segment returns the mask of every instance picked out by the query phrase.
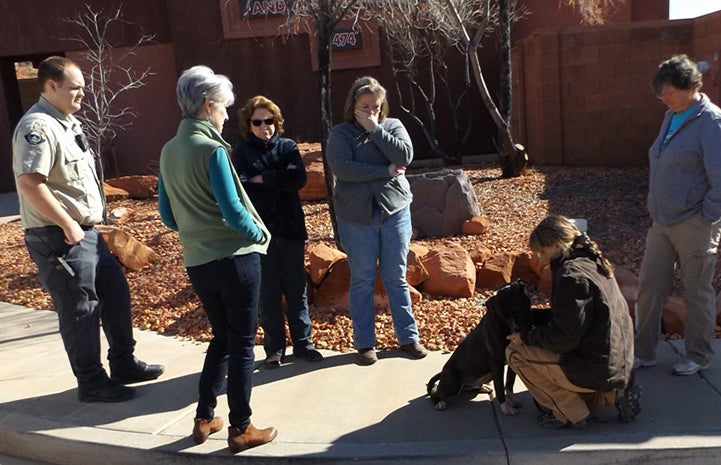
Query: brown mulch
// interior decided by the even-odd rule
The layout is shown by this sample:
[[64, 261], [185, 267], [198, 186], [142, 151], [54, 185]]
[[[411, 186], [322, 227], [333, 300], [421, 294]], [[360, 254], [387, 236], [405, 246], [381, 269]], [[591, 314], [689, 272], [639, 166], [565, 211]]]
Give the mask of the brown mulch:
[[[483, 245], [494, 252], [526, 250], [526, 240], [533, 227], [550, 212], [588, 220], [590, 234], [614, 264], [624, 266], [637, 273], [643, 252], [645, 232], [650, 224], [645, 209], [648, 171], [641, 168], [573, 168], [563, 167], [531, 168], [526, 176], [512, 179], [499, 179], [500, 170], [493, 164], [463, 167], [472, 181], [482, 213], [491, 220], [491, 229], [483, 235], [425, 239], [418, 241], [430, 247], [443, 243], [458, 243], [470, 251]], [[134, 324], [139, 328], [206, 342], [211, 335], [204, 313], [187, 279], [176, 234], [163, 226], [154, 201], [125, 200], [111, 203], [110, 208], [125, 207], [132, 213], [119, 225], [152, 248], [161, 257], [158, 261], [138, 272], [126, 271], [131, 290]], [[492, 290], [479, 290], [473, 298], [461, 299], [440, 297], [423, 294], [424, 300], [414, 307], [422, 340], [429, 349], [451, 351], [480, 320], [483, 300], [492, 295]], [[36, 270], [24, 247], [20, 222], [0, 226], [0, 301], [41, 309], [53, 309], [49, 295], [41, 288]], [[320, 348], [344, 351], [352, 350], [352, 327], [347, 311], [322, 309], [311, 306], [315, 345]], [[334, 245], [326, 202], [309, 202], [304, 205], [310, 243], [321, 242]], [[379, 348], [396, 347], [389, 311], [380, 311], [377, 318], [376, 327]], [[543, 303], [544, 296], [537, 296], [537, 302]], [[263, 341], [260, 329], [257, 342]]]

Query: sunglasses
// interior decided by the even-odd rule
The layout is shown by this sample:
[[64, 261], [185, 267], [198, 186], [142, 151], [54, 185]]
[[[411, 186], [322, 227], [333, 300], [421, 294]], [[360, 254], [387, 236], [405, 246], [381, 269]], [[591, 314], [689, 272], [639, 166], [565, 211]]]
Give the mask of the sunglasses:
[[260, 119], [255, 119], [251, 120], [252, 125], [256, 127], [260, 127], [264, 122], [267, 126], [274, 125], [275, 121], [274, 118], [267, 118], [262, 120]]

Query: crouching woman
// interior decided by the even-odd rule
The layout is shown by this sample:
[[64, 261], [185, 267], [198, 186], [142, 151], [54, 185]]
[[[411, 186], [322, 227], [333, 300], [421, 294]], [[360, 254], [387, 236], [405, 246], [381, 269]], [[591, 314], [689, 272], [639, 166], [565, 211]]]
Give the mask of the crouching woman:
[[613, 268], [596, 245], [569, 220], [561, 216], [549, 216], [540, 222], [530, 235], [529, 246], [542, 263], [549, 263], [552, 274], [551, 309], [547, 323], [510, 335], [506, 354], [509, 366], [521, 377], [541, 412], [538, 418], [540, 426], [553, 429], [568, 427], [580, 428], [585, 426], [590, 413], [615, 404], [622, 422], [628, 422], [640, 413], [640, 388], [633, 383], [634, 337], [633, 327], [626, 302], [613, 275]]

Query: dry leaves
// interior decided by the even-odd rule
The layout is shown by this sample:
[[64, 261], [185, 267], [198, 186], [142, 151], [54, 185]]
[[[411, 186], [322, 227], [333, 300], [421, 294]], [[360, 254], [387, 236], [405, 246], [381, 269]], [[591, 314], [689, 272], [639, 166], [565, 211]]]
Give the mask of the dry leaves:
[[[494, 165], [464, 166], [474, 186], [482, 213], [491, 220], [491, 229], [482, 236], [452, 237], [419, 241], [430, 247], [442, 243], [458, 243], [470, 251], [482, 245], [495, 252], [526, 250], [526, 240], [533, 227], [549, 213], [588, 219], [589, 232], [613, 262], [637, 272], [643, 252], [645, 232], [649, 224], [644, 205], [647, 186], [647, 170], [638, 168], [578, 168], [556, 167], [530, 169], [528, 175], [512, 179], [499, 179], [500, 170]], [[125, 200], [111, 203], [110, 208], [125, 207], [132, 213], [119, 225], [152, 248], [162, 258], [141, 271], [126, 273], [131, 289], [133, 322], [138, 328], [205, 341], [211, 338], [210, 329], [201, 306], [187, 279], [176, 234], [162, 225], [154, 201]], [[441, 298], [424, 294], [424, 300], [414, 308], [422, 340], [429, 349], [451, 351], [480, 320], [483, 301], [493, 293], [488, 290], [477, 290], [476, 297], [465, 299]], [[0, 248], [4, 251], [0, 257], [0, 301], [42, 309], [52, 309], [52, 302], [39, 283], [36, 270], [25, 249], [20, 222], [0, 226]], [[318, 310], [311, 305], [315, 344], [318, 348], [346, 351], [352, 350], [352, 324], [346, 310]], [[333, 245], [332, 232], [326, 202], [315, 202], [304, 205], [310, 243], [321, 241]], [[397, 347], [389, 311], [381, 311], [377, 316], [376, 331], [379, 348]], [[262, 343], [262, 329], [256, 342]]]

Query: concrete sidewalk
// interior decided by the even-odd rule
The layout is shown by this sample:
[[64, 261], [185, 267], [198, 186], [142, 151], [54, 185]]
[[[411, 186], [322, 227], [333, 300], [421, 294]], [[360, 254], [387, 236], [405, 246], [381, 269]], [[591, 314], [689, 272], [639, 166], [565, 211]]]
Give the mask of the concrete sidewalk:
[[[145, 361], [166, 364], [166, 373], [158, 380], [138, 385], [135, 399], [119, 404], [85, 404], [78, 402], [75, 384], [62, 346], [54, 313], [0, 303], [0, 453], [57, 464], [101, 463], [111, 465], [202, 463], [221, 464], [291, 463], [300, 464], [510, 464], [531, 463], [538, 465], [636, 463], [671, 464], [719, 464], [721, 453], [721, 361], [699, 376], [679, 377], [670, 375], [671, 365], [680, 359], [677, 342], [661, 344], [659, 366], [638, 371], [637, 380], [643, 386], [642, 414], [630, 425], [617, 422], [615, 409], [609, 408], [584, 430], [545, 430], [536, 424], [536, 409], [520, 381], [515, 389], [524, 405], [517, 417], [504, 417], [487, 395], [454, 398], [447, 411], [435, 411], [425, 394], [425, 383], [449, 358], [435, 351], [423, 360], [410, 360], [396, 350], [381, 352], [379, 362], [372, 366], [357, 365], [353, 354], [325, 352], [326, 360], [313, 364], [288, 357], [286, 364], [277, 370], [258, 369], [254, 376], [253, 423], [260, 427], [275, 426], [280, 433], [274, 442], [233, 456], [227, 449], [225, 429], [198, 447], [191, 440], [198, 378], [206, 345], [136, 330], [137, 355]], [[227, 404], [223, 395], [216, 413], [227, 420]], [[262, 361], [262, 347], [255, 354]], [[717, 352], [721, 352], [721, 341], [717, 341]]]

